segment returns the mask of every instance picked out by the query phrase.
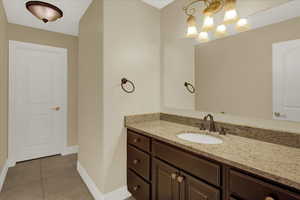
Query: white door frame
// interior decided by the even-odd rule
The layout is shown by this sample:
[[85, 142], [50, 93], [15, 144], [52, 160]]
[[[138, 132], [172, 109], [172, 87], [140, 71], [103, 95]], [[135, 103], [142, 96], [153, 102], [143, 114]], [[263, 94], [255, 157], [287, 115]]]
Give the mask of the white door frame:
[[[68, 50], [64, 48], [60, 48], [49, 46], [30, 43], [21, 42], [17, 41], [9, 40], [9, 100], [8, 98], [9, 105], [8, 118], [9, 122], [8, 127], [8, 160], [10, 168], [16, 164], [16, 162], [13, 147], [14, 142], [13, 141], [15, 133], [14, 132], [13, 126], [15, 118], [14, 113], [14, 105], [10, 102], [12, 102], [14, 98], [13, 87], [12, 88], [15, 78], [15, 69], [14, 65], [13, 56], [17, 48], [23, 48], [21, 47], [31, 48], [36, 50], [38, 49], [46, 51], [55, 52], [64, 56], [65, 60], [65, 65], [64, 65], [66, 85], [65, 94], [68, 94]], [[63, 113], [64, 117], [64, 125], [63, 129], [65, 130], [63, 136], [62, 134], [60, 151], [63, 155], [67, 148], [68, 134], [68, 95], [65, 95], [65, 98], [62, 103], [66, 106]]]
[[[285, 56], [286, 56], [296, 49], [299, 50], [300, 44], [300, 39], [295, 40], [291, 40], [282, 42], [275, 43], [272, 45], [273, 51], [273, 119], [277, 120], [281, 120], [299, 122], [299, 109], [295, 106], [290, 105], [286, 105], [285, 100], [286, 95], [285, 92], [286, 77], [285, 75], [287, 72], [286, 66], [284, 66], [286, 63]], [[277, 111], [277, 117], [275, 114]]]

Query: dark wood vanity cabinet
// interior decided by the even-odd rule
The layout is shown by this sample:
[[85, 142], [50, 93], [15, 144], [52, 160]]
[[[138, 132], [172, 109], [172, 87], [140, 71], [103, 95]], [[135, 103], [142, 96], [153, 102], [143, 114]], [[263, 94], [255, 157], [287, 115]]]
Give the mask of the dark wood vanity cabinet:
[[136, 200], [300, 200], [300, 191], [290, 190], [286, 187], [272, 182], [240, 170], [190, 152], [154, 139], [128, 129], [127, 166], [128, 166], [128, 189]]

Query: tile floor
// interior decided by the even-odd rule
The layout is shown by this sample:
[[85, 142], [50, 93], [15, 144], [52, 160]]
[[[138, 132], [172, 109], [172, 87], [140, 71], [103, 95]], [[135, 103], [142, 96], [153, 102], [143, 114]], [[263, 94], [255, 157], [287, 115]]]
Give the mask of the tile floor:
[[17, 164], [15, 167], [9, 169], [3, 188], [0, 194], [0, 200], [93, 200], [93, 198], [76, 170], [77, 156], [75, 153], [74, 155], [49, 157]]

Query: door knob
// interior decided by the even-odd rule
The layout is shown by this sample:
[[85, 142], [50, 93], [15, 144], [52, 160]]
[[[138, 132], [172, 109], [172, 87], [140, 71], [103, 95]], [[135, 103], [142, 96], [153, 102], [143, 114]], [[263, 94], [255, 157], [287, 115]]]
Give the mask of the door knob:
[[276, 112], [273, 114], [277, 117], [280, 117], [281, 115], [281, 113], [280, 112]]
[[57, 106], [52, 108], [51, 109], [55, 111], [59, 111], [61, 109], [59, 108], [61, 107]]

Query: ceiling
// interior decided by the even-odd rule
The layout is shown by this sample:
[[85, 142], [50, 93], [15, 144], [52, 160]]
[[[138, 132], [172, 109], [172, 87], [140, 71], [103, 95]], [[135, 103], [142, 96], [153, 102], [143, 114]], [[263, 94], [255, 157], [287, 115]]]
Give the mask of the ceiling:
[[[12, 23], [32, 27], [45, 30], [68, 34], [78, 36], [80, 18], [81, 18], [92, 1], [93, 0], [44, 0], [44, 1], [55, 5], [60, 8], [64, 11], [64, 17], [60, 19], [54, 23], [49, 23], [45, 24], [41, 21], [36, 19], [31, 13], [26, 10], [25, 3], [29, 0], [3, 0], [4, 5], [9, 23]], [[238, 0], [238, 8], [244, 16], [250, 15], [262, 10], [274, 7], [292, 0]], [[161, 10], [164, 7], [177, 0], [140, 0], [144, 2]], [[191, 0], [181, 0], [184, 2], [187, 2]]]
[[73, 35], [78, 35], [79, 25], [80, 18], [81, 18], [92, 1], [93, 0], [43, 0], [46, 2], [53, 4], [62, 9], [64, 13], [64, 18], [60, 19], [54, 23], [49, 23], [45, 24], [41, 21], [36, 19], [31, 13], [26, 10], [25, 6], [26, 0], [3, 0], [3, 2], [8, 20], [9, 23], [12, 23], [42, 29], [50, 31], [58, 32]]
[[249, 15], [253, 15], [259, 12], [272, 8], [276, 7], [280, 5], [288, 2], [292, 0], [237, 0], [237, 8], [242, 17], [248, 17]]
[[[258, 11], [258, 9], [262, 9], [271, 8], [278, 5], [292, 0], [237, 0], [237, 4], [240, 4], [244, 9], [249, 11], [251, 10]], [[177, 0], [141, 0], [144, 2], [160, 9]], [[183, 2], [188, 2], [192, 0], [190, 0], [183, 0]]]
[[[238, 12], [239, 16], [243, 18], [248, 18], [252, 16], [256, 15], [272, 8], [278, 7], [289, 2], [296, 1], [300, 1], [300, 0], [237, 0], [237, 5], [236, 5]], [[197, 19], [197, 21], [202, 22], [204, 17], [206, 17], [200, 11], [204, 9], [204, 4], [199, 3], [194, 6], [197, 10], [196, 14], [195, 15]], [[220, 24], [223, 22], [224, 16], [224, 8], [223, 11], [218, 13], [214, 15], [214, 20], [216, 24]], [[180, 1], [187, 2], [191, 0], [174, 0], [176, 1]]]
[[176, 0], [141, 0], [144, 2], [150, 5], [159, 9], [162, 9], [163, 8], [174, 1]]

